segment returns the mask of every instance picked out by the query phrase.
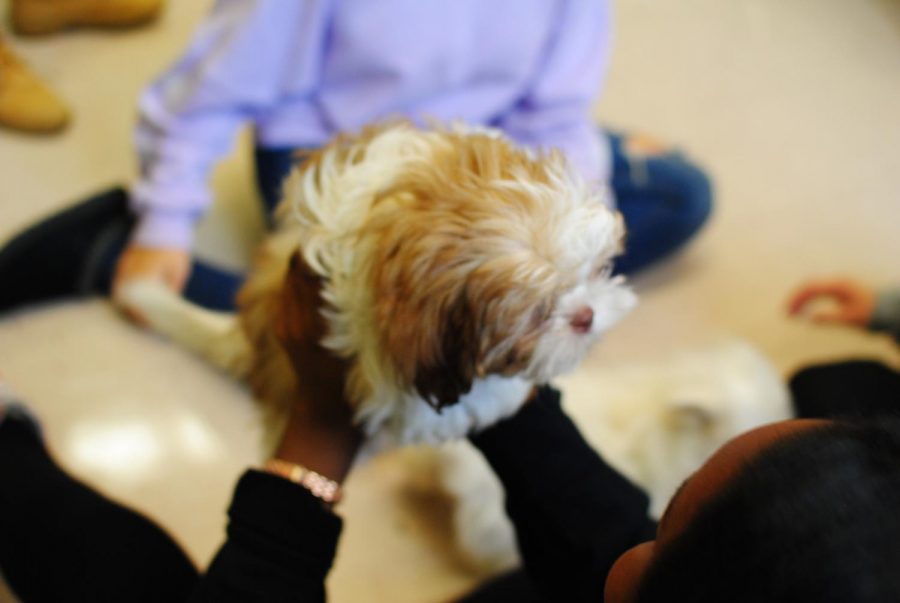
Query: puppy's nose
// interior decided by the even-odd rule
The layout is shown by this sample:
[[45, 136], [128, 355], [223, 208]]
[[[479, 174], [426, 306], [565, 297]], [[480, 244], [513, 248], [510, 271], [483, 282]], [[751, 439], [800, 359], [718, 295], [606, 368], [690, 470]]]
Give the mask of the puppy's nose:
[[574, 331], [578, 333], [587, 333], [591, 329], [594, 313], [590, 307], [584, 306], [575, 311], [570, 321], [570, 324]]

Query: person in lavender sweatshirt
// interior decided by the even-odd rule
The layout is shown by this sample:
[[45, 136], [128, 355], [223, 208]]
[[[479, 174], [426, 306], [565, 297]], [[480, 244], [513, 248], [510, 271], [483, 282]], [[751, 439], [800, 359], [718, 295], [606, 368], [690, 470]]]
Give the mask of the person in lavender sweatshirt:
[[136, 140], [142, 173], [129, 194], [119, 189], [106, 192], [46, 220], [13, 239], [0, 253], [0, 279], [17, 285], [0, 292], [0, 311], [65, 294], [108, 292], [119, 283], [135, 277], [157, 277], [195, 302], [216, 309], [231, 309], [241, 277], [192, 260], [194, 229], [212, 202], [208, 175], [218, 160], [227, 153], [241, 125], [253, 124], [257, 180], [267, 213], [277, 204], [281, 182], [294, 161], [294, 150], [320, 147], [336, 134], [399, 115], [420, 123], [430, 119], [499, 128], [518, 143], [540, 149], [559, 148], [590, 183], [610, 185], [629, 230], [628, 250], [618, 264], [618, 271], [630, 274], [682, 247], [701, 227], [711, 211], [711, 186], [704, 173], [679, 153], [662, 149], [640, 138], [604, 134], [590, 118], [610, 56], [610, 6], [606, 0], [302, 0], [219, 0], [199, 27], [185, 52], [140, 96]]

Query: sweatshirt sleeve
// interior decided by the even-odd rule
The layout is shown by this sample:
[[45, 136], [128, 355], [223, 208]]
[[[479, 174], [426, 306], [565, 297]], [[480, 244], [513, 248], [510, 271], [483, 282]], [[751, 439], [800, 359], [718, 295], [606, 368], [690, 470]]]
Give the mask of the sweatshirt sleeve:
[[235, 490], [229, 512], [227, 539], [200, 580], [190, 600], [194, 603], [264, 602], [269, 603], [296, 602], [320, 602], [325, 600], [324, 582], [333, 562], [343, 521], [326, 508], [306, 489], [285, 479], [252, 469], [243, 475]]
[[656, 525], [648, 516], [649, 499], [643, 492], [615, 471], [593, 450], [560, 407], [560, 392], [544, 387], [535, 399], [514, 416], [493, 426], [471, 438], [497, 474], [505, 489], [507, 513], [514, 524], [525, 570], [544, 598], [556, 601], [601, 601], [606, 574], [619, 556], [634, 545], [654, 538]]
[[887, 332], [900, 342], [900, 288], [882, 291], [878, 296], [876, 306], [872, 319], [869, 326], [871, 330]]
[[139, 121], [135, 135], [141, 174], [132, 191], [132, 206], [140, 218], [133, 240], [145, 246], [189, 249], [192, 245], [194, 226], [212, 201], [208, 181], [212, 165], [228, 152], [239, 126], [255, 119], [285, 96], [300, 97], [314, 88], [321, 56], [329, 0], [218, 0], [195, 34], [184, 54], [143, 92], [139, 100]]
[[498, 126], [521, 144], [545, 149], [556, 148], [562, 151], [570, 162], [591, 184], [601, 185], [607, 182], [611, 174], [611, 156], [608, 142], [593, 120], [591, 114], [609, 63], [611, 43], [611, 10], [608, 0], [569, 0], [564, 3], [555, 29], [547, 45], [542, 63], [537, 70], [533, 80], [514, 108], [500, 120]]

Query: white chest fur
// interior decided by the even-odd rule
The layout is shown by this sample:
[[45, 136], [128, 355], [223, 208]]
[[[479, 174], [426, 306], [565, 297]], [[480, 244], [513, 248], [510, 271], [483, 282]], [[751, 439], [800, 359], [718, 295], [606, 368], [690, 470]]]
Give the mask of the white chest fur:
[[463, 438], [472, 431], [478, 431], [515, 413], [530, 392], [532, 384], [524, 378], [490, 376], [474, 381], [471, 391], [461, 397], [458, 403], [443, 408], [438, 412], [415, 394], [386, 387], [379, 390], [358, 410], [358, 416], [366, 427], [376, 449], [409, 444], [434, 444]]

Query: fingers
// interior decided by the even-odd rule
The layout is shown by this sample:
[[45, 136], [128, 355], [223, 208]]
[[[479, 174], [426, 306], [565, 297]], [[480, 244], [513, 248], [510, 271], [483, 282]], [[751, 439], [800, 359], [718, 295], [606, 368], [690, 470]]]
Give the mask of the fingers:
[[823, 295], [824, 291], [822, 287], [818, 285], [807, 285], [794, 293], [790, 299], [788, 304], [789, 314], [794, 315], [801, 313], [808, 304], [813, 300]]
[[322, 312], [324, 303], [321, 296], [322, 282], [306, 265], [298, 253], [295, 253], [290, 262], [280, 297], [277, 311], [273, 317], [273, 326], [276, 336], [299, 366], [314, 358], [318, 363], [327, 364], [334, 356], [320, 345], [328, 330], [328, 326]]
[[141, 327], [148, 327], [149, 324], [145, 316], [132, 307], [125, 305], [120, 305], [119, 308], [131, 322]]
[[841, 310], [834, 311], [821, 311], [811, 314], [809, 318], [814, 322], [823, 324], [834, 323], [845, 323], [850, 322], [850, 316], [848, 312]]
[[188, 252], [178, 249], [161, 249], [132, 246], [124, 251], [117, 264], [113, 285], [114, 292], [127, 281], [142, 278], [148, 278], [162, 281], [173, 290], [179, 293], [183, 290], [189, 276], [191, 257]]
[[652, 157], [661, 155], [671, 151], [671, 147], [660, 141], [646, 134], [633, 134], [626, 137], [624, 145], [627, 152], [632, 155]]
[[839, 323], [863, 326], [870, 320], [875, 304], [875, 293], [871, 288], [849, 279], [834, 279], [830, 280], [810, 282], [802, 286], [788, 299], [788, 313], [793, 316], [805, 314], [811, 304], [827, 299], [835, 304], [833, 308], [817, 310], [807, 316], [816, 323]]
[[809, 288], [804, 288], [793, 293], [788, 302], [788, 313], [791, 315], [798, 315], [811, 300], [818, 296], [818, 294]]
[[162, 274], [164, 282], [173, 290], [180, 293], [184, 290], [189, 274], [189, 266], [181, 262], [179, 258], [173, 261], [165, 261], [162, 267], [163, 272]]
[[272, 318], [275, 335], [287, 353], [298, 376], [298, 400], [293, 411], [323, 424], [340, 425], [349, 423], [352, 414], [345, 397], [344, 387], [348, 366], [347, 361], [321, 345], [322, 340], [328, 332], [328, 324], [322, 313], [324, 303], [321, 297], [322, 280], [311, 271], [299, 255], [295, 254], [290, 263], [276, 310]]
[[812, 281], [800, 287], [792, 296], [789, 301], [789, 310], [792, 315], [800, 312], [810, 303], [820, 298], [828, 298], [841, 303], [847, 303], [859, 297], [860, 285], [848, 280], [831, 280], [827, 281]]
[[292, 256], [285, 279], [280, 311], [275, 323], [276, 336], [289, 348], [298, 348], [303, 345], [318, 346], [321, 339], [326, 333], [327, 327], [325, 320], [321, 313], [323, 302], [321, 296], [322, 282], [305, 263], [298, 252]]
[[[188, 252], [178, 249], [160, 249], [131, 246], [124, 251], [117, 264], [112, 286], [113, 299], [118, 299], [123, 287], [129, 282], [140, 279], [157, 281], [179, 294], [183, 291], [190, 273], [191, 257]], [[141, 326], [147, 326], [147, 321], [139, 312], [125, 304], [119, 304], [125, 315], [133, 322]]]

